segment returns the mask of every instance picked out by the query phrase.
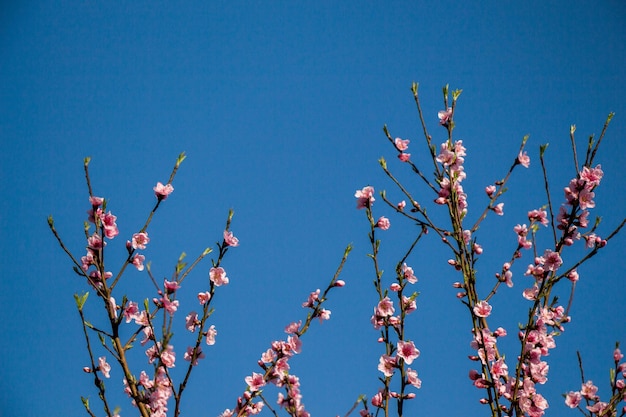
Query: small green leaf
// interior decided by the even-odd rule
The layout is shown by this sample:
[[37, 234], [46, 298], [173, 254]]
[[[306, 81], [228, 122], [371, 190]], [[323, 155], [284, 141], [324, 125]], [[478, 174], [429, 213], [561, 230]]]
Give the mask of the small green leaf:
[[85, 303], [89, 295], [89, 292], [85, 292], [80, 296], [76, 294], [74, 294], [74, 298], [78, 309], [81, 310], [82, 310]]
[[544, 154], [549, 145], [549, 143], [544, 144], [540, 145], [540, 157], [543, 157]]

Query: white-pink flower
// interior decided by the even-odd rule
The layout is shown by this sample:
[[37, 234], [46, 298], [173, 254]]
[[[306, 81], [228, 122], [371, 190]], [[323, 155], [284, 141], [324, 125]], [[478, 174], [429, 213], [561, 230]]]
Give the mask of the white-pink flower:
[[156, 186], [153, 189], [155, 193], [155, 196], [160, 200], [165, 200], [174, 190], [173, 186], [169, 183], [164, 185], [160, 182], [157, 182]]
[[397, 344], [398, 356], [403, 359], [406, 364], [410, 364], [420, 355], [420, 351], [417, 349], [412, 341], [398, 341]]
[[225, 230], [223, 234], [224, 238], [224, 241], [227, 246], [231, 246], [234, 247], [238, 246], [239, 242], [239, 240], [234, 236], [232, 232]]
[[229, 283], [229, 280], [224, 269], [221, 267], [212, 267], [209, 272], [209, 277], [212, 282], [217, 286], [225, 285]]
[[378, 219], [376, 226], [382, 230], [388, 230], [390, 227], [390, 223], [389, 219], [383, 216]]
[[371, 207], [371, 206], [375, 200], [373, 196], [374, 192], [374, 188], [370, 186], [367, 186], [355, 192], [355, 196], [357, 199], [357, 209], [363, 209], [361, 208]]
[[145, 249], [150, 240], [147, 233], [143, 232], [139, 233], [135, 233], [132, 238], [131, 244], [133, 249], [141, 249], [141, 250]]
[[209, 329], [207, 330], [206, 335], [206, 341], [207, 345], [214, 345], [216, 341], [217, 331], [214, 325], [211, 325]]
[[410, 142], [410, 140], [404, 140], [400, 138], [395, 138], [394, 142], [396, 147], [399, 151], [404, 151], [408, 149], [408, 146]]
[[482, 300], [478, 302], [477, 302], [473, 309], [475, 315], [479, 317], [487, 317], [490, 315], [492, 308], [486, 301]]
[[110, 378], [110, 373], [111, 367], [106, 361], [106, 357], [99, 357], [98, 361], [99, 365], [99, 369], [102, 373], [105, 378]]

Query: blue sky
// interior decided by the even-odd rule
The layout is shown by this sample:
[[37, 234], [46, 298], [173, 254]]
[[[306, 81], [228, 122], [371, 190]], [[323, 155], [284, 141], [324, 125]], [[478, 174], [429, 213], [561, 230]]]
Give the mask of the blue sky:
[[[545, 204], [537, 153], [540, 143], [550, 142], [547, 158], [556, 201], [562, 200], [561, 189], [574, 174], [569, 151], [569, 125], [576, 124], [580, 147], [591, 133], [599, 133], [608, 112], [616, 113], [599, 156], [606, 176], [596, 198], [605, 233], [624, 217], [623, 174], [626, 149], [626, 69], [626, 7], [623, 2], [481, 2], [481, 6], [451, 2], [189, 2], [183, 5], [160, 2], [7, 2], [0, 7], [0, 163], [2, 170], [0, 213], [1, 314], [3, 331], [0, 411], [6, 416], [83, 415], [80, 395], [98, 399], [91, 379], [81, 371], [88, 362], [72, 295], [86, 289], [47, 229], [46, 218], [51, 213], [68, 246], [80, 256], [85, 249], [81, 230], [88, 204], [82, 169], [82, 158], [90, 155], [94, 193], [108, 198], [122, 236], [111, 243], [112, 253], [142, 224], [153, 202], [152, 188], [157, 181], [165, 181], [179, 152], [188, 154], [174, 183], [175, 191], [159, 211], [149, 231], [152, 241], [146, 253], [158, 277], [169, 276], [181, 251], [192, 257], [219, 239], [229, 207], [236, 211], [232, 226], [242, 245], [229, 253], [225, 265], [232, 283], [218, 291], [213, 319], [220, 335], [192, 379], [184, 414], [213, 416], [233, 407], [259, 357], [272, 340], [283, 337], [283, 326], [306, 315], [300, 306], [310, 291], [326, 285], [348, 243], [355, 245], [343, 275], [348, 285], [330, 296], [331, 321], [313, 327], [291, 369], [302, 378], [304, 402], [313, 415], [344, 415], [359, 394], [373, 395], [378, 387], [376, 367], [381, 350], [369, 321], [375, 303], [365, 215], [355, 210], [354, 191], [369, 184], [397, 199], [400, 195], [378, 169], [377, 159], [384, 154], [395, 172], [404, 171], [380, 129], [387, 123], [392, 135], [410, 139], [415, 162], [427, 162], [409, 85], [419, 81], [422, 103], [436, 144], [444, 140], [444, 131], [436, 126], [442, 85], [463, 89], [456, 115], [456, 135], [468, 147], [466, 188], [470, 196], [470, 217], [484, 204], [482, 189], [505, 173], [523, 135], [530, 134], [531, 170], [516, 172], [505, 197], [505, 217], [490, 218], [481, 231], [486, 252], [483, 277], [489, 280], [514, 245], [513, 225], [524, 221], [526, 211]], [[414, 415], [438, 413], [476, 415], [484, 411], [468, 379], [469, 321], [450, 284], [459, 278], [444, 264], [448, 256], [434, 238], [410, 259], [420, 278], [418, 308], [408, 330], [423, 354], [415, 363], [424, 385], [406, 414]], [[579, 387], [575, 351], [581, 349], [588, 378], [605, 382], [615, 340], [626, 341], [623, 301], [626, 285], [621, 266], [625, 238], [621, 236], [582, 270], [570, 324], [550, 356], [549, 383], [541, 390], [551, 403], [549, 413], [566, 415], [560, 393]], [[515, 326], [523, 315], [523, 270], [517, 270], [515, 288], [504, 291], [494, 310], [514, 340]], [[383, 237], [383, 258], [390, 272], [414, 230], [392, 216], [392, 228]], [[124, 286], [130, 293], [152, 298], [146, 276], [130, 270]], [[206, 282], [207, 261], [189, 280], [191, 296]], [[122, 394], [117, 396], [124, 417], [135, 412]], [[122, 376], [116, 368], [108, 385], [111, 392]], [[381, 204], [375, 205], [376, 215], [392, 214]], [[416, 177], [399, 174], [420, 191]]]

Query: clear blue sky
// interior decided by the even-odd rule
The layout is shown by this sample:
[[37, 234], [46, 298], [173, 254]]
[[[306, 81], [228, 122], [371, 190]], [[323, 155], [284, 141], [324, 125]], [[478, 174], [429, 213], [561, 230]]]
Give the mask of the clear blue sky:
[[[525, 212], [544, 204], [537, 153], [539, 143], [550, 142], [548, 157], [555, 199], [574, 172], [569, 154], [569, 126], [576, 123], [579, 143], [600, 130], [609, 111], [617, 113], [599, 156], [606, 176], [595, 198], [604, 219], [603, 233], [624, 217], [623, 174], [626, 150], [626, 7], [623, 2], [481, 2], [481, 7], [457, 2], [189, 2], [174, 4], [155, 2], [4, 1], [0, 9], [0, 241], [2, 337], [0, 379], [1, 416], [84, 416], [79, 396], [98, 397], [91, 379], [80, 370], [88, 363], [72, 295], [86, 288], [48, 231], [45, 217], [52, 213], [66, 242], [79, 256], [83, 253], [82, 225], [88, 205], [81, 160], [90, 155], [95, 194], [107, 197], [122, 235], [110, 245], [119, 245], [140, 227], [153, 202], [152, 186], [166, 180], [177, 155], [184, 150], [188, 155], [174, 183], [175, 189], [150, 228], [152, 241], [146, 253], [158, 277], [169, 276], [181, 250], [194, 256], [219, 239], [229, 207], [236, 210], [232, 228], [242, 244], [228, 255], [225, 265], [232, 283], [218, 292], [214, 319], [219, 338], [193, 376], [184, 412], [188, 416], [215, 416], [234, 405], [261, 354], [289, 322], [305, 316], [300, 306], [308, 294], [328, 282], [347, 243], [355, 244], [343, 276], [348, 285], [330, 296], [331, 321], [313, 327], [291, 369], [302, 381], [305, 405], [314, 416], [344, 415], [359, 394], [373, 395], [377, 389], [379, 346], [369, 320], [375, 303], [364, 213], [355, 210], [354, 191], [368, 184], [400, 196], [378, 170], [377, 158], [385, 154], [393, 170], [402, 170], [380, 129], [387, 123], [393, 135], [411, 139], [411, 150], [417, 161], [425, 151], [409, 87], [418, 80], [424, 107], [436, 144], [445, 137], [436, 120], [443, 85], [464, 89], [456, 115], [457, 135], [468, 147], [466, 188], [470, 194], [470, 217], [484, 204], [482, 188], [505, 173], [523, 135], [530, 134], [531, 170], [516, 172], [505, 201], [505, 217], [491, 218], [482, 231], [486, 249], [483, 276], [491, 278], [514, 244], [513, 225], [524, 221]], [[478, 415], [485, 412], [468, 380], [469, 322], [450, 284], [459, 278], [447, 267], [441, 245], [434, 239], [410, 260], [420, 278], [417, 288], [422, 294], [408, 331], [423, 354], [415, 363], [424, 385], [406, 413], [412, 415]], [[548, 415], [567, 415], [560, 394], [579, 387], [575, 350], [581, 349], [589, 378], [605, 382], [615, 340], [626, 341], [623, 301], [626, 285], [622, 267], [625, 239], [621, 236], [582, 271], [570, 325], [557, 341], [558, 348], [549, 356], [549, 382], [541, 391], [551, 403]], [[522, 318], [523, 270], [516, 270], [516, 287], [504, 290], [494, 308], [514, 343], [515, 326]], [[399, 248], [405, 247], [413, 229], [392, 216], [392, 228], [383, 238], [384, 269], [392, 272]], [[131, 270], [126, 279], [129, 293], [150, 297], [146, 276]], [[182, 289], [193, 295], [206, 281], [207, 261]], [[135, 413], [123, 394], [115, 396], [124, 417]], [[122, 373], [114, 367], [108, 390], [115, 391]], [[392, 214], [378, 203], [376, 214]], [[179, 343], [178, 359], [182, 363], [184, 341]], [[196, 308], [191, 298], [181, 310]]]

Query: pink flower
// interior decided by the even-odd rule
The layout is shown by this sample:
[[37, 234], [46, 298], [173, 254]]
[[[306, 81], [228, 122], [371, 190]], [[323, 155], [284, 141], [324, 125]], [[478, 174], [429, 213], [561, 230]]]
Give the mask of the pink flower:
[[486, 194], [490, 197], [494, 196], [493, 195], [496, 191], [496, 186], [494, 185], [490, 185], [485, 188], [485, 190]]
[[198, 293], [197, 297], [201, 305], [203, 305], [207, 303], [210, 300], [211, 296], [211, 295], [208, 291], [203, 293]]
[[521, 164], [523, 167], [528, 168], [530, 164], [530, 158], [525, 151], [523, 152], [524, 153], [520, 152], [517, 158], [517, 163]]
[[582, 399], [582, 396], [580, 392], [576, 391], [577, 392], [570, 391], [566, 396], [565, 400], [565, 404], [571, 408], [575, 408], [578, 407]]
[[320, 288], [315, 291], [310, 293], [308, 298], [307, 301], [302, 304], [302, 307], [307, 308], [312, 308], [314, 305], [315, 301], [317, 301], [319, 297], [320, 292]]
[[161, 301], [165, 309], [170, 315], [174, 314], [177, 310], [179, 305], [179, 301], [177, 300], [170, 300], [168, 296], [164, 296], [158, 301]]
[[111, 367], [106, 361], [106, 357], [99, 357], [98, 361], [99, 365], [98, 369], [100, 370], [105, 378], [110, 378], [110, 373]]
[[580, 178], [587, 182], [586, 186], [592, 188], [598, 186], [603, 176], [603, 172], [600, 165], [598, 165], [594, 169], [589, 169], [586, 165], [580, 173]]
[[124, 310], [123, 314], [126, 320], [126, 323], [129, 323], [131, 320], [139, 318], [139, 311], [137, 302], [129, 301], [125, 309]]
[[397, 206], [398, 210], [403, 211], [406, 206], [406, 202], [403, 200], [401, 201], [397, 204]]
[[245, 381], [248, 385], [251, 392], [257, 391], [266, 384], [262, 374], [256, 373], [254, 371], [252, 375], [245, 378]]
[[409, 162], [410, 160], [411, 154], [409, 153], [402, 153], [398, 154], [398, 159], [403, 162]]
[[163, 185], [161, 182], [157, 182], [156, 186], [153, 189], [158, 200], [165, 200], [174, 190], [173, 186], [170, 184]]
[[540, 209], [536, 210], [528, 211], [528, 217], [530, 221], [540, 222], [542, 225], [546, 226], [550, 223], [547, 217], [547, 212], [544, 210]]
[[406, 369], [407, 382], [417, 388], [421, 388], [421, 380], [419, 379], [416, 371], [411, 369], [411, 368]]
[[394, 142], [396, 147], [399, 151], [403, 151], [407, 149], [410, 142], [410, 140], [404, 140], [400, 138], [396, 138]]
[[164, 281], [164, 287], [167, 293], [169, 294], [173, 293], [178, 289], [180, 288], [180, 284], [176, 281], [168, 281], [166, 278]]
[[492, 308], [486, 301], [480, 300], [482, 301], [477, 302], [473, 309], [475, 315], [479, 317], [488, 317], [491, 313]]
[[379, 360], [378, 370], [383, 373], [387, 377], [391, 377], [395, 371], [396, 363], [396, 358], [386, 355], [382, 355]]
[[214, 325], [211, 325], [209, 329], [207, 330], [206, 335], [206, 341], [207, 345], [214, 345], [216, 341], [217, 331]]
[[498, 203], [493, 209], [494, 212], [498, 215], [502, 216], [503, 214], [503, 209], [504, 203]]
[[289, 324], [289, 325], [285, 327], [285, 332], [288, 334], [295, 334], [299, 329], [302, 324], [302, 323], [301, 319], [299, 322], [293, 322]]
[[213, 267], [210, 269], [209, 276], [210, 280], [217, 286], [225, 285], [229, 283], [229, 280], [224, 269], [221, 267]]
[[382, 408], [383, 406], [383, 394], [381, 390], [379, 390], [379, 392], [372, 397], [371, 402], [372, 405], [378, 408]]
[[143, 255], [137, 254], [136, 253], [132, 259], [131, 263], [136, 267], [138, 271], [143, 271], [144, 269], [144, 264], [145, 256]]
[[377, 222], [376, 227], [380, 228], [382, 230], [388, 230], [390, 227], [390, 220], [385, 217], [380, 217]]
[[371, 206], [375, 200], [373, 196], [374, 192], [374, 188], [370, 186], [365, 186], [362, 190], [358, 190], [355, 192], [355, 196], [357, 199], [357, 209], [363, 209], [361, 208], [371, 207]]
[[109, 212], [100, 216], [101, 221], [103, 226], [104, 234], [107, 238], [112, 239], [119, 234], [119, 231], [116, 222], [117, 217], [115, 216], [109, 211]]
[[379, 302], [376, 308], [376, 315], [380, 317], [389, 317], [393, 315], [395, 311], [394, 307], [393, 306], [393, 302], [388, 298], [390, 297], [385, 297], [384, 299]]
[[397, 344], [398, 356], [403, 359], [406, 364], [410, 364], [420, 355], [420, 351], [417, 349], [412, 341], [405, 342], [403, 341], [398, 341]]
[[[195, 360], [194, 358], [192, 365], [197, 367], [199, 359], [202, 359], [206, 357], [199, 346], [195, 352]], [[194, 355], [194, 348], [190, 346], [187, 349], [186, 353], [184, 355], [184, 360], [189, 361], [191, 361]]]
[[186, 327], [190, 332], [194, 332], [195, 330], [200, 324], [197, 313], [193, 310], [190, 314], [186, 316]]
[[413, 284], [417, 282], [418, 280], [416, 276], [414, 274], [414, 270], [409, 266], [405, 263], [403, 263], [402, 267], [402, 271], [404, 275], [404, 277], [409, 283]]
[[96, 233], [93, 234], [93, 235], [88, 238], [88, 248], [96, 251], [103, 248], [106, 244], [107, 243], [103, 242], [101, 236]]
[[322, 309], [319, 313], [318, 316], [320, 323], [324, 321], [324, 320], [328, 320], [330, 319], [331, 311], [326, 309]]
[[166, 349], [165, 350], [161, 352], [161, 361], [167, 368], [171, 368], [175, 367], [175, 353], [172, 345], [167, 345]]
[[438, 112], [438, 116], [440, 124], [444, 126], [447, 126], [452, 116], [452, 108], [450, 107], [449, 106], [447, 110], [442, 110]]
[[234, 247], [238, 246], [239, 242], [239, 240], [234, 236], [232, 232], [225, 230], [223, 235], [224, 237], [224, 241], [227, 246], [231, 246]]
[[592, 400], [597, 399], [597, 395], [596, 395], [598, 388], [598, 387], [594, 385], [592, 381], [587, 381], [582, 385], [580, 393], [587, 399]]
[[544, 268], [550, 271], [556, 271], [562, 264], [562, 260], [558, 252], [554, 252], [550, 250], [545, 250], [543, 257], [545, 259], [544, 264]]
[[90, 196], [89, 200], [91, 205], [95, 208], [103, 204], [104, 200], [102, 197]]
[[622, 358], [624, 358], [624, 354], [622, 354], [619, 348], [614, 349], [613, 358], [617, 365]]
[[131, 244], [133, 249], [141, 249], [141, 250], [145, 249], [150, 240], [146, 232], [142, 232], [140, 233], [136, 233], [133, 235]]

